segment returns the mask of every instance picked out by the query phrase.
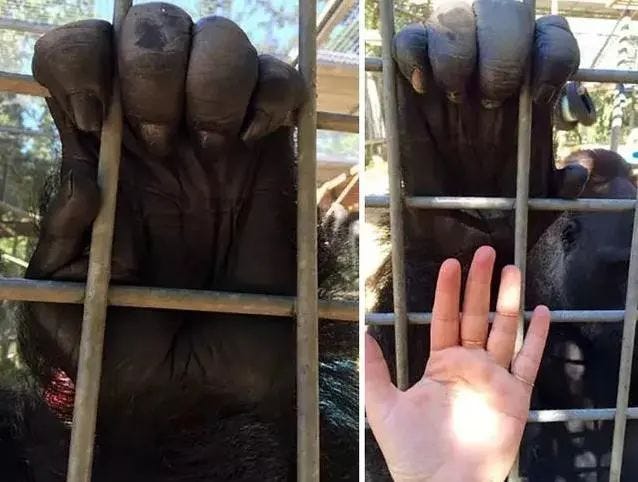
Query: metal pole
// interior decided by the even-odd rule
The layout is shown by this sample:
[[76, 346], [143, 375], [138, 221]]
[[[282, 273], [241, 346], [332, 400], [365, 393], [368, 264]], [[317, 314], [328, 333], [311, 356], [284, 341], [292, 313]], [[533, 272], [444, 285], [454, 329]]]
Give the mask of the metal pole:
[[[68, 465], [67, 482], [89, 482], [91, 479], [95, 431], [101, 374], [105, 326], [107, 307], [107, 297], [111, 266], [111, 253], [121, 151], [122, 129], [122, 117], [119, 84], [116, 73], [114, 77], [113, 90], [110, 107], [102, 129], [97, 180], [101, 190], [102, 200], [100, 210], [93, 224], [82, 329], [79, 353], [70, 450]], [[115, 0], [113, 20], [115, 41], [117, 43], [120, 26], [131, 4], [130, 0]]]
[[[575, 322], [582, 323], [618, 323], [623, 321], [625, 313], [624, 310], [552, 310], [551, 315], [552, 323], [571, 323]], [[392, 325], [394, 321], [394, 313], [369, 313], [365, 315], [365, 322], [369, 325]], [[432, 316], [432, 313], [408, 313], [408, 319], [411, 324], [430, 324]], [[524, 317], [525, 321], [530, 321], [533, 311], [524, 311]], [[494, 313], [490, 313], [489, 317], [490, 323], [493, 319]]]
[[298, 146], [299, 154], [298, 177], [297, 240], [298, 259], [297, 286], [298, 299], [297, 312], [297, 480], [301, 482], [319, 482], [319, 403], [318, 374], [318, 325], [317, 302], [318, 281], [317, 274], [316, 187], [316, 128], [317, 124], [316, 103], [316, 61], [317, 57], [316, 30], [316, 0], [299, 0], [299, 69], [308, 90], [308, 100], [300, 110], [298, 120]]
[[[516, 198], [486, 197], [461, 197], [439, 196], [409, 196], [404, 198], [405, 205], [411, 208], [420, 209], [437, 209], [492, 210], [511, 210], [515, 208]], [[593, 198], [569, 199], [547, 198], [529, 198], [528, 203], [528, 209], [538, 211], [613, 212], [633, 210], [638, 202], [634, 199], [615, 199]], [[365, 199], [367, 208], [386, 208], [390, 205], [388, 196], [367, 196]]]
[[383, 86], [387, 143], [387, 154], [389, 177], [390, 203], [390, 226], [392, 253], [393, 291], [393, 302], [395, 317], [395, 341], [397, 385], [399, 389], [405, 390], [409, 385], [407, 331], [408, 327], [407, 316], [404, 241], [404, 234], [402, 212], [402, 193], [397, 120], [397, 99], [395, 77], [395, 67], [392, 57], [392, 45], [394, 34], [394, 16], [392, 0], [379, 0], [383, 61]]
[[619, 373], [619, 379], [617, 396], [610, 470], [610, 482], [619, 482], [621, 473], [627, 415], [626, 411], [628, 404], [630, 386], [631, 382], [632, 364], [635, 340], [636, 324], [638, 317], [638, 211], [637, 208], [634, 215], [633, 234], [628, 274], [622, 344]]
[[[112, 306], [192, 311], [277, 316], [288, 317], [295, 317], [297, 301], [295, 297], [199, 290], [133, 286], [110, 286], [108, 293], [108, 304]], [[11, 300], [53, 303], [82, 304], [84, 300], [85, 287], [83, 283], [33, 280], [20, 278], [1, 278], [0, 283], [0, 300]], [[358, 304], [353, 302], [319, 300], [319, 316], [328, 320], [354, 322], [358, 322]]]
[[[528, 61], [523, 83], [519, 98], [517, 153], [517, 169], [515, 215], [515, 248], [514, 261], [516, 266], [520, 269], [522, 282], [521, 288], [518, 327], [515, 348], [515, 352], [519, 351], [523, 343], [524, 327], [525, 288], [527, 251], [529, 188], [529, 180], [531, 145], [532, 113], [532, 104], [530, 87], [531, 71], [531, 62]], [[520, 481], [518, 456], [508, 477], [510, 482]], [[529, 22], [534, 22], [535, 0], [527, 0], [531, 13]]]

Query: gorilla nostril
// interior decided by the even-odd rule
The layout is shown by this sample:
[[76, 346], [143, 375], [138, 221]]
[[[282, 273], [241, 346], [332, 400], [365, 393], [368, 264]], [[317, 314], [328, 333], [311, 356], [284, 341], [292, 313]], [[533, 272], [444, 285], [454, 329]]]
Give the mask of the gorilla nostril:
[[272, 116], [263, 110], [259, 109], [254, 112], [253, 118], [245, 132], [243, 133], [242, 138], [245, 143], [249, 144], [272, 131]]
[[165, 124], [141, 123], [139, 126], [139, 135], [152, 155], [165, 156], [170, 153], [172, 148], [171, 141], [172, 128]]
[[103, 111], [102, 103], [95, 95], [89, 92], [78, 92], [69, 95], [68, 99], [76, 125], [81, 130], [87, 132], [96, 132], [100, 131], [102, 123]]

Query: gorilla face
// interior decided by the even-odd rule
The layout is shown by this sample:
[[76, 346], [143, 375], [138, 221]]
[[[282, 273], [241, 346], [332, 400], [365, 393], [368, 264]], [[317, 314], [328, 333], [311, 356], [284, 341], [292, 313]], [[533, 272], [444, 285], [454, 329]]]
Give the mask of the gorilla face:
[[[50, 92], [49, 107], [59, 130], [63, 148], [59, 190], [50, 205], [26, 276], [33, 279], [82, 280], [86, 278], [90, 229], [100, 204], [96, 176], [100, 144], [99, 133], [112, 91], [111, 74], [118, 68], [125, 121], [112, 260], [112, 283], [285, 295], [296, 294], [296, 250], [295, 161], [291, 128], [282, 126], [306, 96], [303, 82], [293, 67], [268, 55], [259, 56], [244, 33], [235, 23], [220, 17], [204, 18], [194, 25], [187, 14], [173, 5], [153, 3], [133, 6], [124, 20], [115, 50], [112, 27], [102, 21], [83, 21], [57, 28], [37, 41], [33, 64], [34, 75]], [[108, 308], [98, 426], [95, 475], [105, 480], [286, 480], [294, 471], [294, 413], [295, 359], [294, 322], [289, 318], [135, 309]], [[31, 303], [20, 327], [23, 358], [41, 380], [48, 398], [54, 400], [61, 373], [75, 378], [82, 316], [81, 306]], [[344, 443], [343, 426], [333, 422], [328, 449]], [[338, 462], [341, 475], [356, 473], [356, 457]], [[49, 474], [35, 480], [47, 482], [59, 479]], [[347, 458], [357, 448], [339, 449]]]
[[[565, 212], [544, 234], [530, 253], [530, 273], [528, 284], [531, 303], [550, 303], [557, 309], [620, 309], [624, 307], [633, 221], [633, 211], [618, 212]], [[598, 149], [589, 151], [579, 151], [569, 156], [567, 163], [579, 163], [591, 173], [581, 196], [588, 198], [636, 199], [636, 186], [629, 165], [615, 152]]]

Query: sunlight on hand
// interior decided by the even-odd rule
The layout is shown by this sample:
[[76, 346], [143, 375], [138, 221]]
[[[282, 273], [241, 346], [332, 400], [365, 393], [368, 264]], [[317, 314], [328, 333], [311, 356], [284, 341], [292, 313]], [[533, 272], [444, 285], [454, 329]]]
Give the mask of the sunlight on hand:
[[489, 406], [486, 395], [469, 388], [463, 387], [456, 392], [452, 401], [452, 428], [455, 438], [464, 444], [473, 445], [479, 445], [487, 442], [495, 437], [497, 432], [498, 418], [496, 412]]

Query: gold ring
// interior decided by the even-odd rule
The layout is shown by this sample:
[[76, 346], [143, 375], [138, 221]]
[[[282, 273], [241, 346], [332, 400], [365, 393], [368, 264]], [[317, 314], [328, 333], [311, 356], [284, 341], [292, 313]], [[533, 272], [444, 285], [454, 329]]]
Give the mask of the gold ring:
[[485, 344], [483, 341], [471, 340], [466, 340], [462, 339], [461, 342], [462, 346], [473, 347], [484, 348]]
[[525, 379], [521, 376], [517, 374], [513, 373], [513, 375], [516, 379], [529, 386], [532, 388], [534, 388], [534, 383], [531, 382]]

